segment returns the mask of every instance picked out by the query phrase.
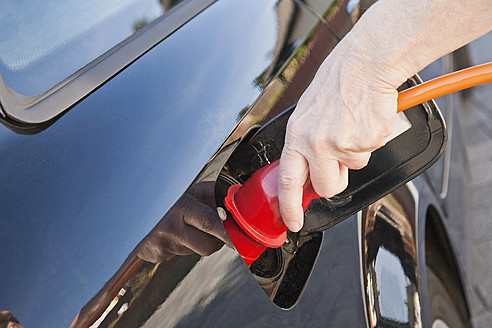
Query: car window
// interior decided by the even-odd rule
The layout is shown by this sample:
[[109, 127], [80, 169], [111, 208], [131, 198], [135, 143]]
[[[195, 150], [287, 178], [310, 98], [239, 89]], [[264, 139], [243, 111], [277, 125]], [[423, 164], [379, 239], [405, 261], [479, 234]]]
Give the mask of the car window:
[[29, 96], [38, 95], [48, 90], [145, 26], [183, 0], [67, 0], [63, 1], [47, 0], [36, 6], [31, 1], [0, 1], [0, 73], [6, 85], [17, 93]]
[[36, 5], [23, 1], [0, 1], [0, 123], [18, 133], [31, 134], [42, 131], [52, 124], [78, 102], [116, 75], [217, 0], [86, 0], [70, 0], [64, 1], [48, 0]]

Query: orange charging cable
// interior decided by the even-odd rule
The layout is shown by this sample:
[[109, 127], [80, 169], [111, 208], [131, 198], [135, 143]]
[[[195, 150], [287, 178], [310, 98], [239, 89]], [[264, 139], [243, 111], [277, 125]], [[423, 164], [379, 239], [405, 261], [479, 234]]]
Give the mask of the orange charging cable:
[[[486, 64], [472, 67], [443, 76], [436, 78], [403, 91], [398, 94], [398, 104], [397, 111], [399, 112], [419, 104], [449, 93], [492, 81], [492, 62]], [[96, 300], [92, 308], [85, 313], [81, 311], [74, 320], [71, 327], [79, 327], [93, 324], [105, 311], [118, 292], [130, 278], [141, 267], [145, 261], [134, 255], [127, 260], [113, 277], [109, 286], [105, 292]]]
[[398, 99], [397, 112], [399, 112], [429, 100], [454, 92], [489, 82], [492, 82], [492, 62], [481, 65], [475, 66], [448, 74], [428, 81], [405, 90], [398, 93]]

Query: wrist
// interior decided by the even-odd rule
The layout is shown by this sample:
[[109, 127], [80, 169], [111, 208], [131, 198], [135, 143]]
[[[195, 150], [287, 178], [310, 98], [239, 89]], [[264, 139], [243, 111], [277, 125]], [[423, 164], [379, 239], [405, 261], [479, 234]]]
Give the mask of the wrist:
[[490, 4], [488, 0], [473, 0], [459, 1], [451, 5], [445, 0], [415, 0], [411, 1], [399, 0], [380, 0], [369, 8], [342, 41], [349, 56], [357, 56], [366, 63], [368, 70], [373, 70], [371, 74], [376, 75], [386, 84], [395, 88], [429, 64], [440, 57], [462, 46], [492, 29], [492, 17], [490, 13]]
[[406, 81], [410, 77], [417, 73], [419, 70], [406, 56], [404, 49], [394, 49], [398, 46], [385, 46], [376, 35], [372, 35], [362, 29], [354, 29], [348, 33], [342, 41], [346, 60], [352, 62], [356, 65], [364, 68], [363, 70], [366, 76], [361, 76], [361, 78], [369, 78], [371, 82], [378, 84], [383, 87], [386, 87], [394, 90]]

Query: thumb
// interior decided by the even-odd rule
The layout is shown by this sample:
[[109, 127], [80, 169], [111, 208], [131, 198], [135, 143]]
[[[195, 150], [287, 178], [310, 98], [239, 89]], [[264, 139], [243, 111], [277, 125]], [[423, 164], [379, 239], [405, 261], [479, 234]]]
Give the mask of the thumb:
[[303, 211], [302, 206], [303, 186], [308, 177], [308, 163], [304, 157], [299, 153], [297, 151], [284, 148], [280, 161], [279, 167], [278, 186], [278, 197], [280, 214], [285, 224], [291, 231], [296, 232], [302, 228], [303, 224]]

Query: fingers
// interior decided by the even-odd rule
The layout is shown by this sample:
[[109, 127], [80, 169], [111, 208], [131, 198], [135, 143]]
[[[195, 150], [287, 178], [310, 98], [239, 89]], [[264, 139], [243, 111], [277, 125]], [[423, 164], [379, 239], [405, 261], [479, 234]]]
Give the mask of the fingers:
[[177, 227], [173, 234], [177, 243], [192, 250], [198, 254], [203, 256], [207, 256], [221, 248], [224, 243], [229, 241], [228, 236], [215, 209], [199, 201], [194, 197], [185, 193], [177, 204], [175, 219]]
[[313, 163], [309, 165], [310, 175], [310, 179], [314, 189], [319, 196], [327, 198], [331, 197], [343, 191], [348, 186], [348, 167], [335, 160], [313, 161]]
[[197, 229], [198, 230], [216, 238], [232, 247], [233, 245], [215, 209], [211, 207], [200, 202], [193, 202], [193, 207], [189, 208], [183, 216], [184, 223]]
[[187, 191], [187, 193], [194, 197], [199, 201], [211, 207], [215, 207], [215, 200], [214, 196], [215, 190], [215, 181], [202, 181], [192, 185]]
[[323, 62], [311, 83], [301, 97], [288, 122], [279, 171], [278, 190], [280, 213], [289, 230], [297, 231], [302, 227], [303, 217], [301, 202], [303, 185], [308, 177], [317, 194], [324, 197], [331, 197], [343, 191], [348, 186], [348, 169], [361, 169], [367, 165], [372, 151], [384, 145], [392, 129], [396, 113], [397, 93], [396, 89], [382, 79], [378, 71], [374, 71], [364, 58], [363, 53], [358, 53], [355, 57], [350, 45], [342, 41]]
[[224, 244], [224, 242], [200, 230], [190, 226], [186, 226], [185, 229], [184, 234], [179, 235], [175, 235], [176, 239], [176, 244], [183, 248], [191, 250], [193, 254], [194, 253], [198, 254], [202, 256], [208, 256], [214, 253], [220, 249]]
[[303, 191], [303, 186], [308, 177], [308, 164], [304, 157], [299, 153], [295, 151], [291, 151], [285, 146], [281, 159], [279, 167], [278, 188], [278, 197], [280, 214], [286, 226], [292, 231], [297, 232], [302, 228], [303, 222], [302, 195]]
[[[153, 263], [157, 263], [168, 260], [177, 255], [188, 255], [196, 253], [202, 256], [208, 256], [220, 249], [226, 243], [232, 246], [232, 243], [229, 238], [215, 209], [203, 203], [190, 194], [185, 193], [166, 214], [157, 225], [142, 241], [136, 248], [137, 254], [140, 258]], [[200, 194], [199, 190], [196, 190]]]
[[340, 156], [340, 162], [345, 166], [353, 170], [358, 170], [364, 168], [368, 163], [371, 156], [371, 152], [361, 152], [359, 153], [353, 153], [347, 154], [344, 156]]

